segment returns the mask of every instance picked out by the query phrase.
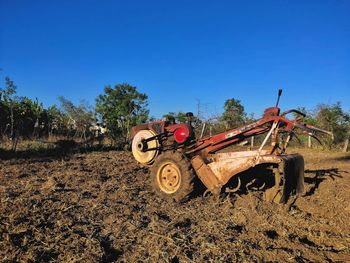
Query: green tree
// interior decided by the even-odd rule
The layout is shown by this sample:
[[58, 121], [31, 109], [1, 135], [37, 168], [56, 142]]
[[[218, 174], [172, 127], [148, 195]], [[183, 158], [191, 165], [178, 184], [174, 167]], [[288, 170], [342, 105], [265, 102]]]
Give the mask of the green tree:
[[221, 119], [225, 124], [227, 129], [233, 128], [243, 124], [246, 120], [247, 115], [245, 112], [244, 107], [241, 103], [241, 101], [237, 99], [232, 98], [227, 100], [226, 99], [224, 106], [224, 112], [221, 118]]
[[174, 112], [170, 112], [166, 114], [163, 115], [163, 119], [166, 119], [167, 120], [172, 118], [173, 117], [177, 123], [186, 123], [187, 121], [186, 113], [181, 111], [180, 111], [176, 113]]
[[42, 120], [41, 118], [43, 115], [44, 110], [43, 103], [39, 102], [37, 98], [31, 104], [31, 111], [34, 113], [35, 117], [34, 132], [38, 133], [35, 135], [38, 136], [40, 132], [41, 126], [45, 124], [40, 121]]
[[37, 100], [33, 101], [26, 97], [17, 97], [14, 103], [14, 126], [16, 137], [24, 137], [29, 138], [33, 136], [35, 129], [39, 130], [39, 125], [38, 121], [39, 115], [42, 109], [42, 105]]
[[349, 130], [350, 120], [350, 116], [348, 113], [344, 112], [339, 101], [335, 104], [331, 105], [324, 104], [318, 105], [316, 110], [315, 117], [317, 124], [322, 128], [328, 130], [332, 132], [334, 136], [334, 140], [327, 139], [328, 144], [330, 147], [334, 144], [337, 144], [345, 141], [347, 137]]
[[46, 132], [49, 136], [56, 135], [63, 135], [67, 136], [71, 130], [72, 118], [69, 117], [67, 113], [59, 109], [56, 105], [52, 105], [45, 110], [44, 111], [42, 115], [42, 119], [45, 119], [45, 128]]
[[[14, 113], [15, 95], [17, 90], [17, 86], [13, 83], [15, 82], [10, 79], [10, 77], [5, 77], [5, 89], [0, 89], [0, 98], [3, 106], [2, 107], [4, 110], [7, 108], [9, 112], [9, 114], [10, 136], [13, 141], [14, 137]], [[5, 118], [7, 116], [1, 116], [2, 118], [1, 119]], [[6, 114], [6, 110], [1, 114]]]
[[[169, 120], [169, 118], [173, 117], [177, 123], [187, 123], [188, 119], [185, 112], [181, 111], [180, 111], [176, 113], [174, 112], [170, 112], [166, 114], [163, 115], [163, 119]], [[196, 116], [193, 116], [191, 122], [193, 127], [197, 129], [198, 129], [201, 124], [202, 126], [202, 120]]]
[[104, 94], [99, 95], [96, 99], [96, 111], [99, 115], [99, 117], [106, 127], [112, 139], [117, 142], [127, 143], [130, 128], [135, 125], [145, 122], [148, 118], [149, 110], [147, 109], [148, 103], [147, 101], [148, 97], [146, 94], [137, 92], [137, 88], [126, 83], [114, 85], [114, 88], [108, 86], [104, 88]]
[[[315, 114], [311, 111], [308, 110], [304, 107], [298, 107], [297, 110], [298, 110], [306, 115], [306, 117], [302, 120], [307, 124], [308, 124], [312, 125], [317, 126], [317, 120], [314, 116]], [[293, 112], [293, 116], [296, 118], [301, 116]]]

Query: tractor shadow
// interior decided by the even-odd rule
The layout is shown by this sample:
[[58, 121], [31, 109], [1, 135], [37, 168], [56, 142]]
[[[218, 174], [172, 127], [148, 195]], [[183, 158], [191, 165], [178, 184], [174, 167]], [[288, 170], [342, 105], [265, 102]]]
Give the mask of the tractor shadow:
[[314, 175], [310, 177], [308, 176], [304, 178], [304, 183], [311, 185], [310, 189], [303, 195], [305, 196], [312, 196], [315, 192], [320, 186], [322, 182], [329, 178], [333, 180], [337, 178], [342, 178], [344, 177], [339, 174], [342, 173], [349, 173], [346, 171], [341, 171], [337, 168], [333, 168], [329, 169], [325, 169], [309, 170], [310, 169], [305, 170], [305, 174], [309, 174]]
[[346, 156], [342, 156], [334, 158], [333, 159], [333, 160], [338, 161], [349, 161], [350, 159], [350, 155], [344, 155]]

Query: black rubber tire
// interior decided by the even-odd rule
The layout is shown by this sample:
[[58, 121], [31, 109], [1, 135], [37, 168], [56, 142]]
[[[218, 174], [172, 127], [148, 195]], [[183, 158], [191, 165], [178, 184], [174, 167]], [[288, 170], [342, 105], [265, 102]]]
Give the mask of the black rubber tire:
[[[167, 151], [159, 155], [154, 162], [151, 168], [151, 182], [153, 190], [157, 195], [164, 199], [171, 200], [177, 202], [181, 202], [186, 201], [194, 189], [194, 182], [195, 176], [192, 170], [190, 162], [179, 152]], [[157, 178], [157, 173], [160, 168], [164, 162], [171, 162], [176, 165], [180, 172], [181, 182], [180, 180], [180, 185], [176, 192], [172, 193], [167, 193], [161, 190], [158, 183]]]

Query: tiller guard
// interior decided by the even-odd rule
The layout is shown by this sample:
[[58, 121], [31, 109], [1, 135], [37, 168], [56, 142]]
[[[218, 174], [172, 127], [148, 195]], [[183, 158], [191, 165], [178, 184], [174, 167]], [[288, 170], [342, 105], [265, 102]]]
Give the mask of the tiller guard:
[[299, 154], [288, 154], [279, 155], [267, 154], [268, 151], [262, 151], [263, 154], [258, 155], [258, 151], [247, 151], [243, 152], [219, 153], [211, 156], [211, 162], [199, 156], [195, 156], [191, 161], [193, 167], [200, 179], [211, 193], [215, 195], [220, 194], [221, 190], [229, 181], [232, 177], [238, 177], [239, 182], [234, 191], [226, 189], [226, 192], [234, 192], [239, 190], [240, 186], [240, 179], [245, 176], [244, 172], [254, 167], [261, 167], [262, 170], [267, 165], [265, 164], [273, 166], [274, 181], [274, 185], [265, 191], [265, 199], [278, 203], [286, 203], [290, 195], [298, 194], [302, 194], [304, 190], [304, 158]]
[[275, 177], [275, 186], [269, 189], [265, 193], [265, 197], [268, 201], [272, 201], [276, 203], [286, 203], [291, 195], [299, 195], [303, 194], [304, 190], [304, 158], [299, 154], [292, 154], [288, 155], [283, 155], [279, 156], [282, 161], [279, 166], [279, 167], [274, 169]]

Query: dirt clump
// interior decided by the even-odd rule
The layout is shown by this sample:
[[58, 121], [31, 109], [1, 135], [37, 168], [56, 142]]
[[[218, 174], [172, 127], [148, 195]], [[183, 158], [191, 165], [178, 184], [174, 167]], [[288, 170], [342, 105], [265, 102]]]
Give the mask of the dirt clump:
[[122, 151], [96, 152], [77, 154], [66, 160], [62, 159], [37, 158], [0, 160], [0, 262], [26, 261], [33, 262], [78, 261], [83, 262], [132, 262], [136, 261], [163, 262], [193, 262], [215, 261], [226, 262], [261, 261], [298, 262], [317, 261], [350, 261], [350, 190], [350, 156], [345, 154], [302, 150], [306, 160], [305, 184], [306, 188], [304, 196], [290, 199], [287, 205], [279, 205], [265, 202], [261, 191], [249, 191], [242, 195], [226, 195], [217, 200], [212, 198], [199, 196], [181, 204], [164, 201], [151, 192], [148, 169], [138, 167], [130, 153]]

